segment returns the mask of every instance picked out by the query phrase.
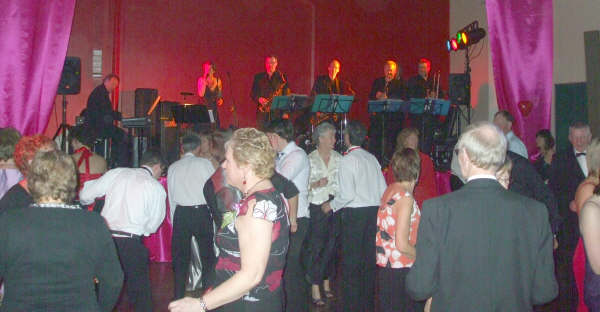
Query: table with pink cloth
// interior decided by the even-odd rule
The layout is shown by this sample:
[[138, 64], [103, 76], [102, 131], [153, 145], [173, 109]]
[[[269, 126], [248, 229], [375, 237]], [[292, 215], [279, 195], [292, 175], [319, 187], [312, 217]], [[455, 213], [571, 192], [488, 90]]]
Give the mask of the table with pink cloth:
[[[170, 219], [170, 210], [168, 196], [166, 202], [166, 216], [158, 230], [153, 234], [144, 238], [144, 244], [149, 251], [149, 257], [151, 262], [171, 262], [172, 259], [171, 254], [172, 223]], [[167, 177], [162, 177], [158, 180], [163, 186], [167, 192]]]

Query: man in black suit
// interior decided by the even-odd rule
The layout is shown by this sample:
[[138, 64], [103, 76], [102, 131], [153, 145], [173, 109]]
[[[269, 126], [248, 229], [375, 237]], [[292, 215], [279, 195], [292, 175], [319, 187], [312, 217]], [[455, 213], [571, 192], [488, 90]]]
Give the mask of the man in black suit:
[[355, 92], [347, 81], [340, 79], [339, 75], [341, 64], [338, 60], [334, 59], [330, 63], [328, 67], [328, 74], [318, 76], [315, 81], [311, 93], [312, 98], [318, 94], [336, 94], [355, 95]]
[[575, 122], [569, 128], [569, 140], [572, 146], [556, 154], [552, 162], [549, 174], [549, 185], [558, 200], [560, 215], [564, 220], [557, 236], [559, 245], [556, 256], [557, 268], [557, 275], [560, 287], [559, 304], [561, 310], [575, 310], [577, 302], [577, 294], [572, 267], [572, 259], [579, 236], [579, 227], [577, 214], [569, 210], [569, 203], [574, 199], [576, 190], [579, 184], [587, 177], [588, 173], [585, 154], [592, 137], [589, 125], [581, 122]]
[[81, 114], [85, 116], [85, 126], [90, 128], [93, 132], [96, 138], [108, 138], [112, 139], [112, 155], [103, 155], [109, 162], [111, 167], [118, 166], [129, 166], [129, 159], [127, 151], [126, 134], [123, 130], [114, 125], [114, 122], [122, 119], [122, 113], [113, 110], [110, 98], [110, 94], [118, 87], [120, 81], [118, 76], [114, 74], [109, 74], [103, 79], [103, 83], [97, 86], [88, 97], [86, 110]]
[[554, 275], [554, 265], [552, 255], [552, 237], [546, 209], [543, 204], [503, 188], [495, 177], [496, 170], [503, 165], [506, 156], [507, 144], [506, 138], [498, 128], [487, 122], [473, 125], [460, 138], [456, 149], [462, 173], [468, 181], [460, 190], [440, 197], [425, 201], [417, 237], [417, 258], [408, 275], [406, 284], [409, 294], [416, 300], [423, 300], [432, 297], [431, 311], [531, 311], [533, 305], [548, 302], [556, 296], [558, 287]]
[[274, 96], [287, 95], [291, 92], [290, 91], [285, 75], [277, 69], [278, 63], [278, 58], [274, 55], [270, 55], [265, 58], [265, 71], [254, 76], [251, 92], [250, 96], [257, 106], [256, 119], [257, 117], [257, 128], [261, 128], [265, 126], [266, 122], [278, 117], [281, 112], [273, 112], [273, 117], [270, 109]]

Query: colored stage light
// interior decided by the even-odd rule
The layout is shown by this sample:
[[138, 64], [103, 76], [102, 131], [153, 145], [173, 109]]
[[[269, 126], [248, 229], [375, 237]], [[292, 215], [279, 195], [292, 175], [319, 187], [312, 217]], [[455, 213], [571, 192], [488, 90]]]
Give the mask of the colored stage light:
[[457, 39], [453, 38], [450, 41], [452, 51], [457, 51], [458, 49], [458, 43]]
[[460, 38], [459, 42], [463, 44], [463, 45], [467, 45], [469, 40], [468, 41], [468, 36], [466, 32], [460, 32], [459, 35], [460, 33]]
[[447, 40], [446, 43], [446, 47], [449, 53], [451, 50], [451, 40]]

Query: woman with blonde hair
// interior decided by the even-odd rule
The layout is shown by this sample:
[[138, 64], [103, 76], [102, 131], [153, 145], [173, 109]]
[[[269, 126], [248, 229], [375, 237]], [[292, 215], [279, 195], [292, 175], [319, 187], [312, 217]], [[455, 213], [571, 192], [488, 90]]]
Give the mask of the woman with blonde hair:
[[275, 190], [270, 180], [274, 172], [275, 162], [275, 153], [264, 133], [253, 128], [243, 128], [234, 132], [233, 136], [226, 144], [226, 157], [222, 166], [228, 183], [242, 191], [243, 198], [235, 207], [235, 213], [232, 220], [221, 225], [216, 236], [216, 244], [219, 249], [219, 256], [216, 268], [216, 287], [199, 298], [187, 297], [169, 304], [170, 311], [205, 311], [219, 308], [219, 311], [282, 311], [284, 306], [281, 282], [289, 240], [289, 224], [285, 202], [279, 192]]

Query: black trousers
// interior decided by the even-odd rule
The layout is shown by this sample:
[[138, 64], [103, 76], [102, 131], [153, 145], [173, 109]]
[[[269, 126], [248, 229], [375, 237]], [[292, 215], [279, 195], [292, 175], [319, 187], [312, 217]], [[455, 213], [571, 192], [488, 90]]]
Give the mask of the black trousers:
[[296, 233], [291, 233], [289, 241], [289, 247], [287, 257], [286, 265], [284, 269], [284, 289], [286, 296], [286, 311], [290, 312], [293, 311], [303, 312], [308, 311], [308, 296], [309, 285], [305, 278], [306, 273], [302, 265], [301, 256], [302, 247], [308, 231], [309, 223], [309, 218], [298, 218], [297, 221], [298, 227]]
[[306, 249], [307, 255], [306, 268], [308, 276], [312, 284], [319, 285], [326, 279], [333, 275], [334, 266], [335, 240], [333, 212], [326, 214], [321, 210], [321, 205], [310, 204], [309, 208], [310, 212], [309, 232], [306, 239]]
[[129, 301], [129, 303], [134, 305], [136, 311], [152, 311], [152, 300], [149, 273], [149, 256], [148, 251], [139, 238], [129, 238], [113, 237], [116, 245], [119, 258], [124, 274], [126, 286], [126, 290]]
[[578, 295], [573, 270], [573, 257], [579, 237], [579, 229], [577, 215], [569, 211], [567, 216], [564, 221], [558, 234], [559, 246], [555, 254], [555, 259], [557, 279], [559, 286], [558, 304], [561, 311], [574, 311], [577, 305]]
[[216, 257], [214, 251], [213, 242], [214, 236], [213, 221], [208, 209], [208, 205], [199, 205], [198, 208], [178, 205], [175, 211], [173, 223], [172, 250], [172, 262], [174, 274], [174, 279], [175, 299], [183, 298], [185, 294], [185, 288], [188, 278], [191, 253], [191, 239], [194, 235], [199, 247], [202, 264], [202, 286], [205, 288], [212, 285], [214, 277], [214, 269], [216, 262]]
[[418, 302], [413, 300], [406, 291], [405, 280], [410, 268], [389, 268], [377, 267], [377, 311], [382, 312], [395, 312], [399, 311], [412, 312], [423, 311], [424, 307], [424, 302]]
[[346, 208], [342, 209], [341, 242], [341, 277], [342, 293], [341, 306], [338, 307], [338, 311], [352, 311], [369, 312], [374, 311], [374, 300], [376, 265], [375, 242], [377, 214], [378, 206], [355, 208]]

